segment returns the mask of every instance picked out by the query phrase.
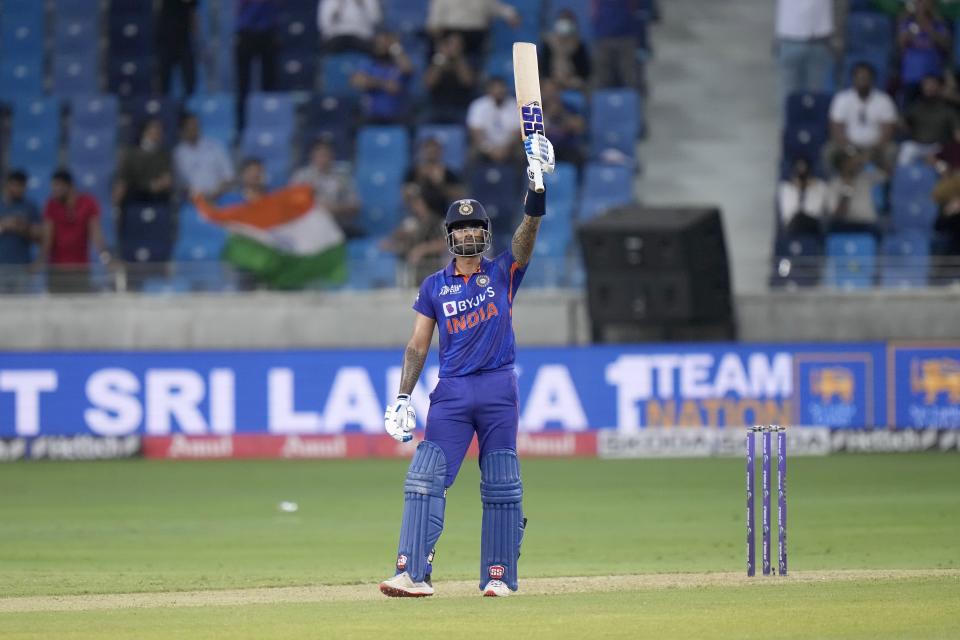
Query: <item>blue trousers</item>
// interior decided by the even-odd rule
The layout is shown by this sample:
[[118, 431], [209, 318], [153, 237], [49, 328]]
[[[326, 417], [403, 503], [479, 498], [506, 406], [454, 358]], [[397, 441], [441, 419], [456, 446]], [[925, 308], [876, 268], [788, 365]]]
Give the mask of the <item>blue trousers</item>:
[[444, 451], [447, 473], [445, 487], [452, 486], [475, 432], [478, 439], [481, 461], [487, 452], [499, 449], [516, 450], [519, 410], [517, 379], [515, 370], [510, 368], [458, 377], [441, 378], [430, 396], [431, 403], [426, 422], [425, 440], [433, 442]]

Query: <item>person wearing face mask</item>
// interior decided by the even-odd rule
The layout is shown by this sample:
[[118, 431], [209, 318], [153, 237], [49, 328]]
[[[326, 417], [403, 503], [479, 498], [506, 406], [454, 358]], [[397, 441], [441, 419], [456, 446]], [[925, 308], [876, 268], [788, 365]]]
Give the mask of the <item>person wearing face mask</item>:
[[365, 124], [393, 124], [403, 121], [407, 114], [407, 83], [413, 71], [413, 67], [396, 34], [382, 30], [376, 34], [373, 44], [373, 57], [360, 67], [351, 79], [352, 85], [363, 93]]
[[580, 36], [576, 16], [572, 11], [566, 9], [559, 12], [550, 32], [544, 35], [541, 59], [541, 72], [543, 77], [553, 80], [560, 90], [585, 90], [589, 85], [591, 67], [589, 53]]

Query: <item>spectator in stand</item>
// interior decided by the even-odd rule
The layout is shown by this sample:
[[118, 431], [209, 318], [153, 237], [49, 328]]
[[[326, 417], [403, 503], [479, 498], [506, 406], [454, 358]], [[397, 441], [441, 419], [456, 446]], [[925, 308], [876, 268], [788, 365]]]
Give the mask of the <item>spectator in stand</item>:
[[158, 118], [149, 118], [143, 125], [139, 139], [139, 146], [129, 148], [124, 152], [113, 190], [113, 202], [121, 207], [134, 203], [170, 203], [173, 193], [173, 167], [170, 152], [163, 146], [164, 136], [162, 121]]
[[347, 237], [356, 237], [364, 234], [355, 227], [355, 220], [360, 208], [360, 202], [353, 180], [347, 167], [335, 163], [335, 153], [332, 145], [324, 141], [316, 141], [311, 148], [309, 156], [309, 163], [296, 171], [291, 178], [290, 184], [307, 184], [313, 188], [316, 200], [332, 215]]
[[913, 0], [913, 11], [902, 18], [898, 26], [897, 44], [899, 49], [901, 62], [900, 79], [903, 95], [907, 104], [919, 95], [921, 82], [924, 77], [932, 75], [940, 77], [944, 73], [945, 63], [952, 46], [952, 42], [949, 25], [937, 13], [933, 0]]
[[32, 244], [41, 237], [41, 223], [39, 213], [36, 206], [26, 198], [28, 176], [21, 170], [14, 170], [7, 174], [0, 203], [0, 293], [15, 293], [23, 290], [22, 286], [26, 268], [32, 261], [31, 250]]
[[76, 293], [89, 291], [91, 287], [89, 276], [89, 264], [90, 246], [94, 247], [102, 263], [109, 264], [111, 259], [100, 228], [98, 202], [90, 195], [76, 191], [71, 173], [65, 170], [58, 170], [51, 177], [51, 196], [44, 209], [40, 251], [37, 260], [38, 267], [53, 266], [54, 270], [49, 273], [47, 278], [48, 288], [52, 293]]
[[462, 34], [450, 33], [440, 39], [423, 77], [423, 81], [429, 95], [428, 113], [425, 121], [433, 123], [458, 124], [463, 122], [468, 107], [474, 96], [477, 79], [476, 73], [465, 54]]
[[443, 266], [443, 262], [448, 256], [446, 237], [442, 220], [430, 206], [415, 184], [404, 192], [405, 207], [409, 213], [392, 233], [380, 242], [380, 248], [396, 254], [403, 259], [407, 267], [404, 280], [410, 284], [418, 282]]
[[505, 162], [513, 158], [519, 146], [516, 144], [520, 123], [515, 100], [509, 93], [506, 82], [501, 77], [492, 77], [487, 82], [485, 95], [479, 97], [471, 103], [467, 115], [467, 125], [470, 133], [471, 153], [475, 158], [500, 163]]
[[906, 132], [906, 139], [901, 143], [898, 164], [905, 165], [938, 153], [953, 138], [954, 132], [960, 124], [956, 110], [943, 98], [941, 78], [934, 76], [928, 76], [923, 79], [921, 86], [921, 95], [910, 104], [904, 117], [904, 128]]
[[237, 15], [236, 20], [235, 54], [237, 83], [236, 108], [238, 129], [242, 130], [245, 126], [245, 101], [250, 89], [253, 61], [259, 59], [261, 74], [261, 90], [265, 92], [275, 91], [277, 84], [277, 40], [276, 27], [283, 0], [236, 0]]
[[807, 91], [818, 92], [827, 90], [831, 72], [835, 59], [831, 41], [834, 36], [834, 0], [777, 0], [776, 26], [777, 48], [781, 75], [782, 99], [797, 91]]
[[407, 116], [407, 83], [413, 72], [413, 67], [396, 34], [384, 30], [375, 34], [371, 59], [360, 67], [351, 79], [352, 84], [364, 94], [365, 123], [370, 124], [394, 124], [402, 122]]
[[357, 52], [362, 53], [369, 53], [376, 28], [383, 18], [378, 0], [320, 0], [318, 6], [318, 24], [323, 44], [323, 50], [327, 53]]
[[810, 164], [806, 158], [799, 158], [794, 161], [789, 179], [781, 181], [778, 187], [778, 207], [782, 228], [787, 235], [812, 235], [823, 236], [822, 224], [827, 198], [827, 185], [820, 179], [811, 173]]
[[639, 24], [639, 0], [591, 0], [591, 11], [594, 37], [593, 48], [593, 63], [592, 67], [594, 88], [599, 89], [615, 87], [625, 87], [641, 89], [640, 79], [641, 75], [637, 55]]
[[406, 176], [404, 190], [415, 188], [426, 203], [429, 209], [435, 214], [437, 223], [442, 221], [450, 202], [464, 196], [464, 187], [458, 175], [445, 165], [443, 158], [443, 147], [439, 141], [429, 137], [420, 144], [416, 163], [411, 167]]
[[215, 200], [228, 190], [235, 177], [233, 165], [228, 153], [220, 142], [202, 136], [199, 120], [193, 113], [185, 113], [181, 119], [181, 138], [174, 150], [174, 164], [178, 186], [190, 197], [201, 195], [211, 200]]
[[837, 168], [837, 173], [829, 182], [826, 199], [827, 231], [831, 232], [846, 231], [865, 231], [876, 233], [878, 217], [873, 196], [874, 186], [885, 181], [886, 176], [875, 167], [868, 167], [866, 157], [862, 154], [840, 148], [833, 159], [833, 166]]
[[544, 35], [540, 64], [542, 77], [554, 81], [561, 90], [587, 90], [589, 86], [591, 67], [589, 53], [580, 36], [576, 15], [567, 8], [559, 12], [550, 32]]
[[466, 53], [472, 58], [478, 59], [484, 52], [488, 32], [494, 19], [501, 18], [515, 28], [521, 24], [522, 18], [515, 8], [500, 0], [430, 0], [426, 27], [435, 45], [446, 35], [452, 32], [457, 32], [463, 37]]
[[173, 69], [179, 67], [184, 90], [187, 96], [194, 94], [196, 74], [194, 50], [194, 39], [199, 32], [197, 10], [198, 0], [161, 0], [157, 25], [157, 48], [159, 61], [160, 83], [161, 93], [165, 95], [170, 93]]
[[830, 104], [830, 140], [823, 150], [826, 166], [831, 166], [839, 151], [857, 153], [887, 173], [891, 172], [895, 162], [897, 149], [894, 134], [897, 121], [897, 108], [888, 94], [873, 87], [875, 75], [872, 66], [861, 62], [852, 69], [853, 86], [836, 94]]
[[551, 79], [543, 78], [541, 86], [541, 94], [543, 106], [545, 126], [550, 133], [550, 139], [553, 144], [557, 161], [573, 163], [578, 165], [582, 164], [584, 157], [585, 136], [587, 129], [587, 123], [585, 118], [567, 105], [564, 101], [558, 84]]

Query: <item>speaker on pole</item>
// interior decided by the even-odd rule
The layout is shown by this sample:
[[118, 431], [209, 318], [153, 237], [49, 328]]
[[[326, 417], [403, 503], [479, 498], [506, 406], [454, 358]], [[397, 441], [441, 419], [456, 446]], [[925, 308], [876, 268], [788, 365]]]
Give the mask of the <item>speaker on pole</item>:
[[578, 233], [586, 269], [589, 312], [594, 342], [614, 342], [660, 340], [733, 340], [736, 335], [727, 258], [720, 210], [716, 208], [675, 208], [629, 205], [612, 209], [579, 225]]

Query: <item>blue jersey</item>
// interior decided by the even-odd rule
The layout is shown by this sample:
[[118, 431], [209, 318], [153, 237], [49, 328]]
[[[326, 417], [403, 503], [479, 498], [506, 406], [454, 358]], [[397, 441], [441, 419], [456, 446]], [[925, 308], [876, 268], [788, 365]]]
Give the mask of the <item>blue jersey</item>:
[[463, 376], [479, 372], [492, 371], [511, 366], [515, 358], [515, 340], [512, 323], [512, 306], [514, 297], [525, 272], [525, 267], [520, 267], [510, 251], [505, 251], [492, 260], [482, 258], [478, 271], [470, 276], [456, 275], [455, 259], [444, 269], [429, 276], [423, 281], [413, 307], [417, 312], [436, 320], [440, 335], [440, 366], [439, 377]]

